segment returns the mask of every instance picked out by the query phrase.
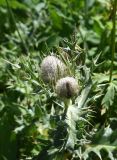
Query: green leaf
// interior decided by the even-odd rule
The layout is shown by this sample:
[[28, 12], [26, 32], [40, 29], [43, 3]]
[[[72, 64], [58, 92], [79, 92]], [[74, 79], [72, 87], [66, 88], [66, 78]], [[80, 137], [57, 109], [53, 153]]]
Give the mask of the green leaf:
[[115, 83], [111, 82], [108, 87], [107, 90], [107, 91], [102, 101], [102, 105], [106, 108], [108, 109], [111, 105], [112, 107], [113, 101], [114, 103], [115, 92], [117, 88], [117, 85], [116, 87]]
[[75, 107], [71, 106], [69, 106], [68, 109], [66, 118], [66, 122], [68, 125], [68, 138], [66, 146], [69, 148], [69, 147], [73, 149], [74, 149], [75, 143], [76, 145], [76, 139], [77, 141], [76, 136], [76, 121], [78, 117], [78, 111]]
[[[14, 9], [19, 9], [17, 8], [22, 9], [27, 9], [26, 5], [23, 4], [15, 0], [10, 0], [10, 3], [9, 3], [10, 7]], [[6, 1], [7, 0], [0, 0], [0, 4], [1, 6], [5, 6], [6, 7], [7, 6]], [[9, 0], [7, 1], [9, 2]]]
[[80, 96], [76, 99], [76, 101], [78, 104], [78, 108], [80, 108], [84, 107], [85, 104], [88, 98], [89, 93], [91, 90], [91, 86], [92, 88], [91, 80], [82, 91]]
[[106, 82], [110, 81], [109, 80], [109, 76], [107, 74], [99, 73], [101, 74], [95, 73], [93, 73], [93, 80], [94, 84], [96, 81], [98, 84]]
[[84, 159], [85, 160], [89, 157], [89, 153], [92, 152], [94, 152], [100, 159], [101, 160], [102, 160], [100, 151], [103, 149], [104, 150], [108, 153], [108, 157], [112, 160], [114, 160], [114, 158], [112, 152], [113, 151], [116, 149], [117, 149], [117, 147], [112, 145], [91, 145], [87, 146], [87, 147], [85, 151], [82, 155], [82, 156]]

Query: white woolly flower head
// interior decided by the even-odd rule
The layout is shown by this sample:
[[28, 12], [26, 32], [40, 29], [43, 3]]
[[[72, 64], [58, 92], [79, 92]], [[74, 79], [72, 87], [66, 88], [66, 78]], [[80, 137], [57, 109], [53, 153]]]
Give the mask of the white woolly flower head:
[[61, 78], [61, 79], [57, 81], [56, 88], [56, 92], [59, 97], [64, 98], [69, 98], [67, 99], [71, 98], [78, 93], [79, 89], [77, 80], [75, 78], [71, 77], [64, 77], [66, 78]]
[[44, 58], [41, 64], [41, 74], [43, 81], [48, 83], [49, 82], [55, 81], [60, 78], [65, 76], [66, 74], [66, 67], [63, 62], [58, 59], [57, 57], [53, 56], [48, 56]]

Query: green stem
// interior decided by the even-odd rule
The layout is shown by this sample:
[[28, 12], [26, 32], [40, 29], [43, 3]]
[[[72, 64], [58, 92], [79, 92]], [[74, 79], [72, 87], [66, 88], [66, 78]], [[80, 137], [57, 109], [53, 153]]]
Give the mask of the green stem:
[[65, 99], [64, 102], [65, 108], [68, 108], [71, 104], [72, 106], [72, 100], [70, 99]]
[[72, 105], [72, 100], [70, 99], [64, 99], [64, 103], [65, 107], [62, 119], [65, 120], [66, 118], [66, 116], [68, 108], [69, 107]]
[[112, 57], [111, 58], [111, 62], [110, 75], [109, 82], [113, 81], [112, 80], [112, 76], [113, 68], [114, 61], [115, 47], [115, 39], [116, 25], [116, 14], [117, 4], [117, 0], [114, 0], [113, 5], [113, 9], [112, 13], [113, 11], [112, 20], [113, 26], [111, 34], [111, 53]]
[[9, 5], [8, 0], [6, 0], [7, 7], [12, 18], [16, 29], [19, 37], [25, 49], [26, 53], [29, 53], [29, 51], [26, 45], [25, 44], [25, 43], [22, 37], [16, 24], [16, 21], [13, 13], [12, 12], [12, 11]]
[[85, 25], [87, 29], [88, 27], [88, 2], [89, 4], [88, 0], [85, 0], [84, 5], [85, 17]]

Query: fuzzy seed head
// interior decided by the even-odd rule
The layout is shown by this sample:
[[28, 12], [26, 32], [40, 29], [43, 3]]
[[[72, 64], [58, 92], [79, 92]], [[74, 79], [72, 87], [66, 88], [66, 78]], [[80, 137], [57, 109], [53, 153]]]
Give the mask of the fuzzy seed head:
[[72, 77], [64, 77], [66, 78], [61, 78], [61, 79], [57, 81], [56, 88], [56, 93], [57, 93], [59, 97], [64, 98], [68, 98], [68, 99], [73, 97], [73, 96], [77, 94], [79, 89], [78, 84], [76, 79]]
[[64, 76], [65, 76], [66, 72], [66, 67], [57, 57], [53, 56], [48, 56], [44, 58], [41, 65], [41, 74], [43, 81], [47, 83], [50, 82], [55, 81], [60, 78]]

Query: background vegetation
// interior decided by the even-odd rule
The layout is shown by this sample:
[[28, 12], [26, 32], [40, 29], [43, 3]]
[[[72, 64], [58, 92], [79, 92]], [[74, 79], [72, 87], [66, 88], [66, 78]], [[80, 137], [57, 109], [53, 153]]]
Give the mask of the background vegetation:
[[[116, 12], [117, 0], [27, 0], [0, 0], [0, 160], [76, 160], [100, 160], [98, 159], [106, 160], [110, 159], [117, 160], [117, 68], [117, 36], [116, 27], [117, 20]], [[43, 83], [40, 74], [40, 65], [44, 57], [53, 53], [65, 62], [69, 69], [71, 75], [77, 77], [80, 87], [79, 95], [73, 99], [73, 105], [72, 116], [68, 115], [68, 122], [61, 118], [63, 111], [64, 105], [63, 101], [58, 98], [52, 87]], [[68, 56], [66, 61], [65, 53]], [[77, 120], [73, 117], [78, 117]], [[68, 125], [70, 128], [68, 131]]]

